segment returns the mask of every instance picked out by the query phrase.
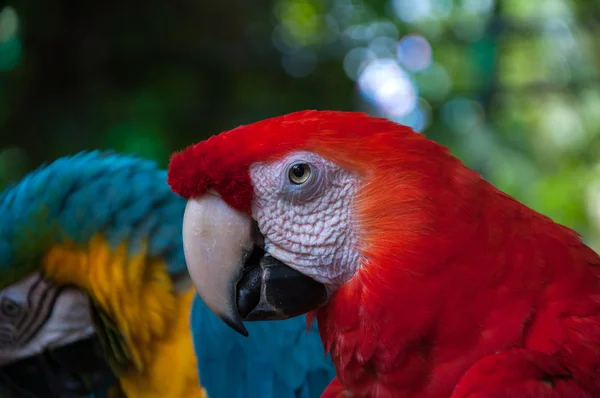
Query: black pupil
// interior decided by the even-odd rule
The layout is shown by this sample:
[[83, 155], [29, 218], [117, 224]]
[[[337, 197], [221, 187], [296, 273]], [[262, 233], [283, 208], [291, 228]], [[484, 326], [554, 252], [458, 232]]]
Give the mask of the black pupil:
[[305, 174], [305, 166], [301, 164], [297, 164], [292, 167], [292, 172], [294, 176], [298, 178], [302, 178]]

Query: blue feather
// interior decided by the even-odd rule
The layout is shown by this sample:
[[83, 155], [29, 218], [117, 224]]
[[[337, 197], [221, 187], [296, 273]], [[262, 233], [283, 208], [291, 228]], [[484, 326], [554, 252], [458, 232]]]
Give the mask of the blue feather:
[[249, 337], [242, 336], [230, 328], [208, 309], [197, 294], [193, 303], [191, 314], [191, 326], [201, 382], [207, 391], [209, 398], [318, 398], [335, 376], [335, 369], [330, 358], [325, 355], [316, 323], [306, 333], [306, 316], [301, 316], [283, 321], [257, 322], [249, 322], [245, 325], [249, 333]]
[[0, 278], [0, 288], [11, 283], [37, 268], [37, 262], [50, 245], [69, 239], [82, 246], [86, 245], [93, 235], [102, 234], [113, 247], [127, 242], [130, 253], [136, 254], [144, 241], [148, 242], [149, 255], [161, 256], [166, 260], [170, 273], [177, 274], [186, 271], [181, 236], [181, 224], [186, 202], [172, 192], [166, 182], [166, 171], [157, 168], [155, 162], [131, 156], [119, 155], [111, 151], [92, 151], [61, 158], [30, 173], [16, 184], [5, 189], [0, 195]]

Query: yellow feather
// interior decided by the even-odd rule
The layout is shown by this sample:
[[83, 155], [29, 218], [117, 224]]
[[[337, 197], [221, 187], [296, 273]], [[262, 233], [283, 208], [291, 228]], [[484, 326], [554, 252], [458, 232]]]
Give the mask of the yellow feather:
[[181, 397], [206, 398], [205, 390], [200, 387], [189, 322], [189, 314], [194, 293], [192, 288], [181, 294], [175, 293], [163, 259], [148, 257], [145, 245], [136, 255], [130, 256], [125, 243], [112, 251], [103, 236], [95, 236], [86, 248], [81, 248], [70, 242], [52, 247], [43, 259], [43, 267], [48, 277], [60, 284], [73, 284], [88, 292], [96, 302], [116, 324], [123, 336], [132, 355], [135, 366], [120, 378], [120, 386], [127, 398], [177, 398]]

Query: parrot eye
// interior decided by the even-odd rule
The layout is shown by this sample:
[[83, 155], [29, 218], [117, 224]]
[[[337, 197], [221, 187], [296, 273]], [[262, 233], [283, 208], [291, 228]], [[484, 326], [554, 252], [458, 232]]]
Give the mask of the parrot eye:
[[280, 180], [278, 183], [281, 190], [280, 193], [285, 200], [296, 204], [311, 202], [327, 189], [330, 183], [331, 173], [333, 169], [325, 160], [309, 152], [292, 153], [288, 158], [284, 159], [282, 166], [277, 166], [276, 172]]
[[0, 303], [0, 307], [2, 314], [3, 314], [8, 317], [15, 317], [19, 315], [21, 311], [21, 306], [16, 302], [8, 298], [3, 298]]
[[308, 180], [311, 175], [311, 170], [309, 165], [305, 163], [296, 163], [290, 167], [288, 175], [291, 182], [297, 185], [303, 184]]

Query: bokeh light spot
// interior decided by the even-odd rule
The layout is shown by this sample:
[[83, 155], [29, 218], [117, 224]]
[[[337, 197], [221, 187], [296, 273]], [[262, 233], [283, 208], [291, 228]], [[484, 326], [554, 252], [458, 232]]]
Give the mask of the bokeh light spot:
[[395, 54], [397, 40], [393, 39], [389, 37], [382, 36], [374, 39], [370, 42], [369, 47], [375, 54], [379, 58], [394, 58]]
[[343, 62], [343, 66], [345, 71], [347, 75], [351, 80], [356, 81], [362, 69], [368, 62], [377, 58], [375, 54], [371, 49], [362, 47], [357, 47], [349, 51], [344, 58]]
[[444, 104], [441, 110], [442, 120], [454, 131], [461, 134], [467, 134], [478, 130], [484, 120], [485, 114], [483, 107], [480, 103], [470, 99], [461, 97], [457, 97]]
[[0, 43], [6, 42], [16, 37], [18, 32], [19, 21], [18, 20], [18, 16], [14, 8], [8, 6], [3, 8], [0, 12]]
[[410, 112], [400, 117], [394, 116], [389, 116], [390, 119], [400, 124], [406, 125], [411, 127], [415, 132], [422, 133], [424, 130], [430, 123], [431, 119], [431, 115], [432, 109], [430, 104], [425, 100], [421, 98], [418, 102], [417, 106]]
[[354, 41], [366, 41], [368, 38], [368, 26], [361, 24], [353, 25], [348, 27], [344, 32], [345, 36]]
[[369, 61], [360, 74], [358, 81], [358, 86], [361, 94], [366, 101], [373, 104], [392, 117], [401, 117], [412, 111], [416, 105], [417, 101], [417, 89], [414, 85], [409, 75], [392, 59], [377, 59]]
[[0, 71], [8, 71], [13, 69], [19, 65], [22, 57], [22, 47], [21, 42], [18, 36], [18, 24], [19, 26], [18, 16], [15, 10], [11, 6], [6, 6], [0, 12]]
[[544, 133], [544, 138], [557, 148], [565, 150], [576, 150], [581, 148], [587, 144], [587, 138], [585, 134], [580, 116], [570, 105], [559, 100], [551, 100], [546, 103], [544, 114], [540, 119], [541, 125], [540, 131]]
[[427, 20], [444, 19], [450, 16], [453, 6], [453, 0], [392, 0], [392, 8], [397, 17], [403, 21], [409, 23], [417, 23]]
[[412, 0], [393, 0], [393, 8], [398, 18], [405, 22], [416, 22], [424, 19], [431, 14], [431, 2], [428, 0], [420, 0], [416, 1]]
[[408, 70], [413, 72], [423, 70], [432, 64], [432, 49], [430, 44], [424, 37], [416, 35], [407, 35], [401, 39], [397, 47], [397, 56], [402, 65]]
[[434, 100], [442, 100], [449, 94], [452, 87], [452, 83], [451, 78], [446, 68], [440, 64], [434, 62], [430, 67], [416, 74], [415, 79], [420, 90], [421, 96]]
[[[325, 24], [323, 16], [319, 14], [314, 4], [308, 1], [299, 0], [293, 1], [282, 1], [278, 3], [275, 8], [275, 13], [280, 21], [280, 23], [274, 32], [283, 42], [288, 48], [301, 48], [318, 42], [322, 35], [322, 29]], [[276, 37], [274, 41], [278, 42]]]

